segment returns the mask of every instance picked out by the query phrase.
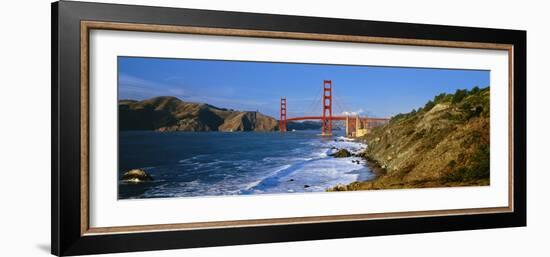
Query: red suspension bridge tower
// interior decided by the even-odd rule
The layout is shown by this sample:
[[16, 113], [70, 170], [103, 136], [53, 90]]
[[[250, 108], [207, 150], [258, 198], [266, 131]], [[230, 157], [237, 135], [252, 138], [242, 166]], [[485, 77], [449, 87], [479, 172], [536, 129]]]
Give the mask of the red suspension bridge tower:
[[280, 113], [279, 126], [279, 130], [282, 132], [286, 132], [287, 125], [286, 108], [286, 98], [282, 97], [280, 100]]
[[331, 136], [332, 134], [332, 81], [330, 80], [324, 80], [323, 85], [323, 104], [322, 127], [322, 136]]
[[282, 133], [287, 131], [287, 121], [319, 120], [322, 122], [322, 136], [332, 136], [332, 129], [333, 121], [343, 121], [346, 129], [345, 136], [350, 137], [358, 137], [367, 133], [368, 130], [374, 127], [386, 124], [390, 120], [387, 118], [379, 118], [361, 117], [357, 114], [346, 114], [333, 116], [333, 101], [332, 80], [323, 80], [322, 97], [322, 116], [287, 117], [287, 101], [285, 97], [280, 97], [280, 110], [279, 129]]

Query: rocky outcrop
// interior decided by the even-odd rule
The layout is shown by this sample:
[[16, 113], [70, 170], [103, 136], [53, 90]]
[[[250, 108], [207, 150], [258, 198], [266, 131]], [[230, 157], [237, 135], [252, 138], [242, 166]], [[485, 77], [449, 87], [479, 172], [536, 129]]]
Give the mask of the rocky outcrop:
[[237, 131], [273, 131], [278, 129], [278, 121], [271, 117], [262, 114], [258, 112], [252, 112], [229, 110], [202, 103], [196, 103], [186, 102], [174, 97], [157, 97], [141, 101], [129, 100], [123, 100], [119, 101], [119, 126], [121, 130], [154, 130], [163, 132], [170, 131], [226, 131], [230, 132]]
[[124, 181], [129, 182], [140, 183], [138, 182], [152, 181], [153, 179], [150, 175], [143, 170], [141, 169], [133, 169], [123, 174], [122, 179]]
[[220, 126], [218, 128], [219, 131], [227, 131], [231, 132], [238, 131], [272, 131], [278, 128], [278, 121], [270, 117], [264, 115], [258, 112], [241, 112], [231, 116], [224, 120], [224, 123]]
[[336, 158], [343, 158], [350, 157], [353, 155], [346, 149], [341, 149], [336, 152], [332, 154], [329, 155], [332, 156]]

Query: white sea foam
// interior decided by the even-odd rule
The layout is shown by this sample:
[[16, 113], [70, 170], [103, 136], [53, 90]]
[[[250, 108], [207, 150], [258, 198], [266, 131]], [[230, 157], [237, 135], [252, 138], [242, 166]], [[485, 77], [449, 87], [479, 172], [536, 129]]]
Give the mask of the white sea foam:
[[313, 158], [299, 157], [290, 157], [292, 158], [286, 157], [266, 157], [261, 160], [265, 162], [282, 161], [287, 161], [291, 162], [298, 161], [307, 161], [312, 159]]
[[305, 164], [295, 171], [283, 177], [279, 178], [280, 185], [276, 188], [268, 188], [264, 191], [268, 192], [273, 191], [272, 192], [293, 190], [297, 192], [302, 191], [323, 191], [338, 184], [348, 184], [352, 182], [357, 181], [361, 173], [367, 173], [368, 169], [363, 165], [359, 165], [351, 161], [360, 159], [356, 157], [351, 157], [349, 158], [326, 158], [313, 161]]
[[245, 193], [262, 193], [295, 192], [323, 191], [339, 184], [347, 184], [359, 180], [367, 180], [375, 177], [368, 169], [362, 159], [358, 157], [338, 158], [328, 156], [338, 149], [344, 148], [356, 154], [366, 149], [366, 145], [362, 143], [351, 140], [336, 140], [325, 142], [313, 142], [318, 150], [315, 154], [317, 158], [312, 158], [306, 161], [297, 162], [279, 169], [279, 171], [264, 178], [260, 181], [256, 181], [246, 189]]
[[338, 136], [337, 138], [336, 136], [336, 140], [343, 141], [355, 141], [354, 139], [342, 136]]
[[369, 170], [362, 159], [358, 157], [338, 158], [329, 156], [339, 149], [346, 149], [355, 154], [367, 148], [363, 143], [341, 137], [331, 140], [319, 140], [318, 138], [305, 142], [300, 149], [290, 149], [281, 155], [263, 157], [259, 160], [245, 159], [239, 160], [218, 158], [208, 159], [208, 155], [201, 155], [179, 160], [182, 173], [177, 176], [184, 180], [188, 174], [194, 174], [199, 178], [188, 182], [163, 182], [143, 192], [142, 197], [169, 197], [192, 196], [248, 194], [265, 193], [320, 192], [340, 184], [348, 184], [355, 181], [371, 179], [374, 175]]
[[271, 177], [275, 175], [281, 171], [287, 169], [291, 167], [291, 165], [285, 165], [275, 170], [268, 175], [260, 179], [247, 184], [244, 189], [246, 190], [250, 190], [250, 189], [255, 187], [259, 185], [261, 182], [267, 178]]

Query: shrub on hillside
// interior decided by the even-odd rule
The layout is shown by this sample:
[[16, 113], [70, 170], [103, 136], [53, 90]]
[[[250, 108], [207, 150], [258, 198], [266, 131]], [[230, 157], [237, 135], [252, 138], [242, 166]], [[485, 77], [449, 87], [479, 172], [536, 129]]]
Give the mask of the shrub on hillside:
[[450, 162], [448, 166], [451, 171], [443, 178], [448, 182], [465, 182], [473, 180], [482, 179], [486, 179], [490, 177], [490, 154], [488, 145], [482, 145], [474, 152], [470, 158], [470, 163], [469, 167], [462, 167], [456, 168], [457, 163], [454, 160]]

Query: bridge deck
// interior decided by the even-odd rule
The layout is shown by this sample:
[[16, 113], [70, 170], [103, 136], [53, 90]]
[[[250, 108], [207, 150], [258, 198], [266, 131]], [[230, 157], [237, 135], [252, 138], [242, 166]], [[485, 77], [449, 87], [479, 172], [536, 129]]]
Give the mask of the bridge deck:
[[[309, 120], [323, 120], [323, 117], [321, 116], [305, 116], [303, 117], [293, 117], [285, 119], [288, 121]], [[361, 118], [360, 116], [360, 119], [365, 120], [372, 122], [382, 122], [387, 121], [390, 119], [388, 118]], [[333, 116], [332, 115], [331, 120], [346, 120], [347, 116]], [[356, 117], [349, 117], [350, 119], [354, 119]]]

